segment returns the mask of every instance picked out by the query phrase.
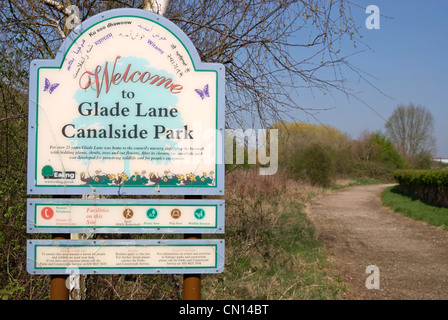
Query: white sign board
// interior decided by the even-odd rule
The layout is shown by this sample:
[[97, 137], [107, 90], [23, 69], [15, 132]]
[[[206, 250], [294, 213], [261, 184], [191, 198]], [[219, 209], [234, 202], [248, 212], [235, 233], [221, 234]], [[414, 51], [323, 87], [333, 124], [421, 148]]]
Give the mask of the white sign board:
[[74, 240], [28, 240], [27, 251], [27, 271], [31, 274], [156, 274], [221, 273], [224, 268], [224, 240]]
[[133, 9], [118, 9], [108, 11], [88, 19], [72, 31], [61, 47], [55, 60], [34, 60], [30, 67], [28, 194], [107, 194], [118, 195], [141, 194], [149, 195], [160, 194], [224, 194], [224, 158], [223, 154], [225, 69], [221, 64], [202, 63], [195, 47], [186, 35], [169, 20], [145, 10]]
[[27, 210], [27, 233], [185, 233], [224, 233], [224, 200], [166, 200], [154, 199], [148, 200], [118, 199], [28, 199]]

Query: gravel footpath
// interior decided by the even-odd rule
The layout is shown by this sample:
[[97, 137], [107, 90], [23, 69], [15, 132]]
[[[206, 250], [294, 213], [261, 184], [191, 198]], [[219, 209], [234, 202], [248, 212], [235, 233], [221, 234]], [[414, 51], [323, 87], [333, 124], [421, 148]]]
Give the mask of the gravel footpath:
[[[394, 300], [448, 300], [448, 232], [439, 227], [433, 227], [423, 222], [412, 220], [381, 205], [380, 193], [389, 185], [382, 184], [350, 187], [327, 193], [314, 199], [307, 209], [308, 215], [313, 222], [329, 254], [332, 266], [330, 272], [340, 276], [348, 289], [344, 299], [353, 300], [359, 299]], [[367, 266], [377, 266], [377, 271], [366, 272]]]

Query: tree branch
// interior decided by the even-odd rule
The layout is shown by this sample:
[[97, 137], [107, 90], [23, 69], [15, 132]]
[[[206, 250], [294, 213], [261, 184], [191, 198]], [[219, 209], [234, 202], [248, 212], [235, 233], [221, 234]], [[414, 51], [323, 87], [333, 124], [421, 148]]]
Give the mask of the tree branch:
[[44, 4], [50, 7], [52, 7], [58, 11], [62, 13], [67, 17], [71, 16], [72, 15], [72, 11], [68, 9], [57, 1], [55, 0], [41, 0]]
[[0, 119], [0, 122], [12, 120], [23, 118], [26, 118], [27, 117], [27, 113], [21, 113], [23, 114], [14, 115], [9, 117], [3, 118]]
[[143, 9], [146, 10], [162, 15], [166, 12], [168, 6], [169, 0], [143, 0], [144, 4]]

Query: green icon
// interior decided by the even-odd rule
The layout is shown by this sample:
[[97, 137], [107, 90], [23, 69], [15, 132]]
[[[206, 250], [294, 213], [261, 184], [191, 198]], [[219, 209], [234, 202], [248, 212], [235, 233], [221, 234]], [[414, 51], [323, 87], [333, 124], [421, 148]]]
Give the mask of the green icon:
[[54, 172], [53, 168], [49, 165], [47, 165], [42, 168], [42, 172], [41, 172], [45, 179], [47, 179], [51, 177], [52, 175], [53, 177]]
[[147, 210], [146, 214], [149, 219], [155, 219], [157, 217], [158, 213], [156, 209], [155, 208], [151, 208]]
[[205, 216], [205, 211], [203, 209], [199, 208], [200, 209], [196, 209], [194, 213], [195, 218], [199, 220], [203, 219]]

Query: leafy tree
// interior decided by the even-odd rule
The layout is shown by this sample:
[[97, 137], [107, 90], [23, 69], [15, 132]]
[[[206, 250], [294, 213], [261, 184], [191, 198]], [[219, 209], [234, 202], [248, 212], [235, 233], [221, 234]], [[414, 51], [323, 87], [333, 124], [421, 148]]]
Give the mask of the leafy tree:
[[404, 168], [408, 165], [404, 158], [397, 152], [391, 140], [384, 134], [378, 131], [376, 132], [370, 132], [366, 130], [361, 135], [358, 140], [354, 140], [352, 143], [352, 153], [354, 161], [355, 173], [356, 175], [364, 177], [388, 180], [393, 180], [393, 173], [395, 170]]
[[404, 159], [399, 155], [394, 146], [391, 140], [381, 132], [373, 132], [370, 138], [372, 142], [377, 149], [377, 154], [374, 160], [378, 161], [376, 162], [381, 162], [391, 166], [395, 169], [403, 169], [406, 165]]
[[328, 125], [319, 125], [302, 122], [278, 122], [270, 128], [272, 129], [277, 129], [279, 137], [279, 160], [285, 164], [289, 161], [288, 158], [295, 152], [301, 152], [313, 144], [317, 144], [336, 151], [345, 150], [349, 147], [349, 141], [345, 134], [333, 127]]
[[403, 158], [396, 150], [391, 140], [384, 134], [378, 131], [374, 132], [364, 131], [361, 135], [359, 139], [354, 141], [352, 147], [352, 151], [354, 159], [359, 162], [367, 161], [368, 162], [380, 162], [389, 165], [395, 169], [400, 169], [405, 166], [405, 162]]
[[303, 178], [308, 180], [313, 184], [324, 186], [329, 186], [333, 181], [337, 177], [348, 175], [351, 170], [350, 144], [347, 136], [337, 129], [328, 125], [318, 125], [307, 123], [298, 122], [286, 123], [279, 122], [270, 128], [279, 130], [279, 161], [280, 169], [297, 178]]
[[294, 176], [300, 178], [308, 180], [313, 185], [325, 187], [329, 187], [332, 183], [336, 175], [334, 168], [334, 160], [331, 155], [331, 151], [327, 149], [323, 146], [318, 144], [312, 144], [305, 149], [302, 153], [297, 153], [293, 156]]

